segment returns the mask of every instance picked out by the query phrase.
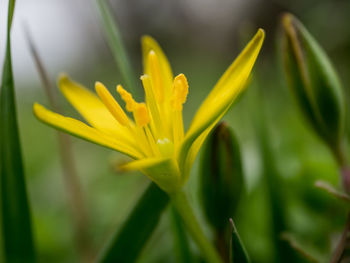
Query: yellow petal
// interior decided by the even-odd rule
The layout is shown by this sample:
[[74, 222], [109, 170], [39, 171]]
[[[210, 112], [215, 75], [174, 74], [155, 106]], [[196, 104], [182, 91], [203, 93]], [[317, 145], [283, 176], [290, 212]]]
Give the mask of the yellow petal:
[[[208, 134], [215, 125], [227, 111], [230, 107], [235, 99], [244, 88], [262, 45], [265, 35], [263, 30], [260, 28], [254, 37], [226, 71], [197, 111], [183, 142], [178, 154], [180, 167], [184, 167], [188, 152], [193, 142], [204, 132]], [[207, 127], [211, 127], [208, 132]]]
[[216, 124], [216, 122], [210, 126], [203, 132], [202, 132], [200, 136], [198, 136], [192, 144], [188, 152], [187, 157], [184, 164], [182, 172], [183, 176], [186, 182], [190, 175], [190, 171], [193, 164], [200, 149], [210, 132]]
[[59, 85], [60, 89], [67, 99], [76, 109], [84, 118], [92, 126], [105, 132], [113, 133], [116, 131], [123, 133], [123, 137], [130, 138], [127, 129], [121, 125], [117, 122], [109, 111], [99, 98], [93, 93], [79, 84], [71, 80], [65, 75], [61, 75], [59, 79]]
[[152, 37], [148, 36], [143, 36], [141, 40], [142, 45], [143, 61], [144, 73], [150, 76], [151, 76], [151, 70], [149, 57], [149, 53], [153, 50], [158, 60], [160, 68], [160, 73], [162, 80], [164, 89], [165, 99], [170, 99], [172, 88], [173, 74], [170, 65], [166, 56], [161, 48], [157, 42]]
[[43, 122], [73, 135], [108, 148], [115, 150], [128, 155], [133, 158], [142, 158], [142, 154], [136, 149], [127, 144], [123, 141], [102, 132], [83, 123], [83, 122], [67, 117], [61, 115], [48, 110], [40, 104], [35, 103], [33, 107], [34, 113], [37, 118]]
[[143, 159], [130, 162], [119, 167], [122, 170], [139, 170], [142, 172], [158, 185], [161, 188], [165, 191], [169, 193], [179, 190], [182, 187], [183, 183], [180, 176], [178, 167], [175, 159], [171, 158], [146, 158], [148, 159]]

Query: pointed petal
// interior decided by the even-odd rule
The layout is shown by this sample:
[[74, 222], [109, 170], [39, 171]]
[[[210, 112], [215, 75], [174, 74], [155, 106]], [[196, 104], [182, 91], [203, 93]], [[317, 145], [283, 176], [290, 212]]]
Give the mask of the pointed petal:
[[120, 152], [128, 155], [133, 158], [142, 158], [141, 153], [129, 145], [124, 142], [113, 137], [87, 125], [80, 121], [76, 120], [72, 118], [66, 117], [48, 110], [40, 104], [35, 103], [33, 107], [34, 114], [39, 120], [56, 128], [62, 130], [80, 138]]
[[165, 54], [159, 44], [151, 37], [146, 35], [142, 37], [141, 42], [142, 46], [143, 60], [144, 73], [150, 76], [151, 76], [150, 69], [149, 53], [152, 49], [154, 51], [159, 61], [162, 79], [164, 87], [165, 90], [164, 90], [166, 98], [170, 98], [173, 79], [173, 75], [171, 67]]
[[179, 161], [180, 167], [184, 167], [187, 156], [187, 153], [195, 140], [204, 132], [206, 137], [214, 126], [220, 120], [230, 107], [235, 99], [244, 88], [262, 45], [265, 35], [263, 30], [259, 29], [257, 33], [223, 75], [198, 110], [185, 137], [184, 141], [179, 151]]
[[120, 169], [128, 171], [133, 170], [139, 170], [142, 172], [158, 185], [161, 188], [165, 191], [169, 193], [177, 190], [182, 187], [183, 182], [180, 176], [178, 167], [176, 162], [174, 158], [167, 158], [161, 157], [163, 158], [151, 158], [138, 160], [130, 162], [121, 166]]
[[59, 79], [59, 86], [61, 91], [67, 99], [76, 109], [84, 118], [86, 121], [94, 127], [102, 131], [110, 133], [114, 133], [116, 131], [122, 132], [125, 137], [130, 138], [125, 127], [119, 124], [99, 98], [93, 93], [79, 84], [71, 80], [65, 75], [61, 75]]

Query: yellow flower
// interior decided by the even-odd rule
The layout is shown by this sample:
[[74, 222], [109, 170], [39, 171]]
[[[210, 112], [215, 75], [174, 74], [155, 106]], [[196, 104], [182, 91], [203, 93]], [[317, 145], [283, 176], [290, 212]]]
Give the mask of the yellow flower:
[[126, 170], [140, 170], [164, 190], [169, 193], [175, 192], [182, 188], [188, 178], [192, 164], [202, 144], [211, 130], [228, 110], [238, 95], [244, 88], [262, 45], [264, 37], [264, 31], [260, 28], [257, 33], [220, 79], [197, 111], [188, 130], [184, 132], [182, 109], [187, 97], [189, 88], [187, 80], [184, 74], [179, 74], [174, 78], [170, 65], [164, 53], [156, 41], [148, 36], [142, 37], [142, 44], [144, 67], [144, 74], [141, 79], [145, 92], [145, 103], [136, 102], [131, 95], [120, 85], [115, 89], [125, 103], [125, 109], [132, 114], [134, 118], [130, 118], [102, 83], [96, 82], [95, 87], [97, 96], [80, 85], [72, 81], [66, 76], [60, 76], [59, 86], [63, 94], [85, 119], [89, 125], [77, 120], [54, 113], [35, 102], [34, 107], [34, 112], [37, 118], [46, 123], [71, 134], [123, 153], [135, 159], [121, 167]]

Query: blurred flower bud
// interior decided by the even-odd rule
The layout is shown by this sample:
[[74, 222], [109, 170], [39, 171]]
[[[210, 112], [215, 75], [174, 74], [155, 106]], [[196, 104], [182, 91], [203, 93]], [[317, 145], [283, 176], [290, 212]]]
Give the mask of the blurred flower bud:
[[333, 151], [338, 151], [343, 134], [345, 117], [345, 103], [340, 82], [338, 78], [337, 74], [325, 52], [319, 45], [302, 24], [292, 14], [284, 14], [282, 21], [283, 28], [282, 47], [282, 54], [288, 83], [297, 100], [304, 114], [311, 123], [315, 130], [326, 143], [330, 145]]
[[203, 149], [200, 162], [200, 188], [202, 201], [205, 213], [210, 224], [214, 227], [217, 232], [222, 232], [228, 225], [228, 220], [235, 212], [239, 202], [243, 188], [243, 176], [241, 158], [238, 142], [229, 128], [226, 123], [220, 123], [214, 130]]

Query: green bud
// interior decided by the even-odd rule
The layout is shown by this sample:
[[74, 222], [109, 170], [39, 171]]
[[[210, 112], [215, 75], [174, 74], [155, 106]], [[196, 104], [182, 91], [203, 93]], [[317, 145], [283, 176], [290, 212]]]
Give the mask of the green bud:
[[200, 187], [201, 197], [205, 213], [209, 222], [217, 232], [222, 232], [228, 225], [229, 218], [233, 216], [236, 210], [242, 193], [244, 181], [243, 176], [241, 158], [238, 142], [229, 128], [226, 123], [220, 123], [209, 137], [202, 152], [200, 162]]
[[325, 52], [301, 23], [300, 21], [290, 14], [284, 14], [282, 21], [283, 28], [282, 47], [282, 52], [285, 69], [290, 87], [296, 98], [299, 105], [307, 119], [308, 119], [316, 132], [334, 150], [338, 149], [344, 132], [345, 112], [345, 103], [340, 81], [335, 70]]

